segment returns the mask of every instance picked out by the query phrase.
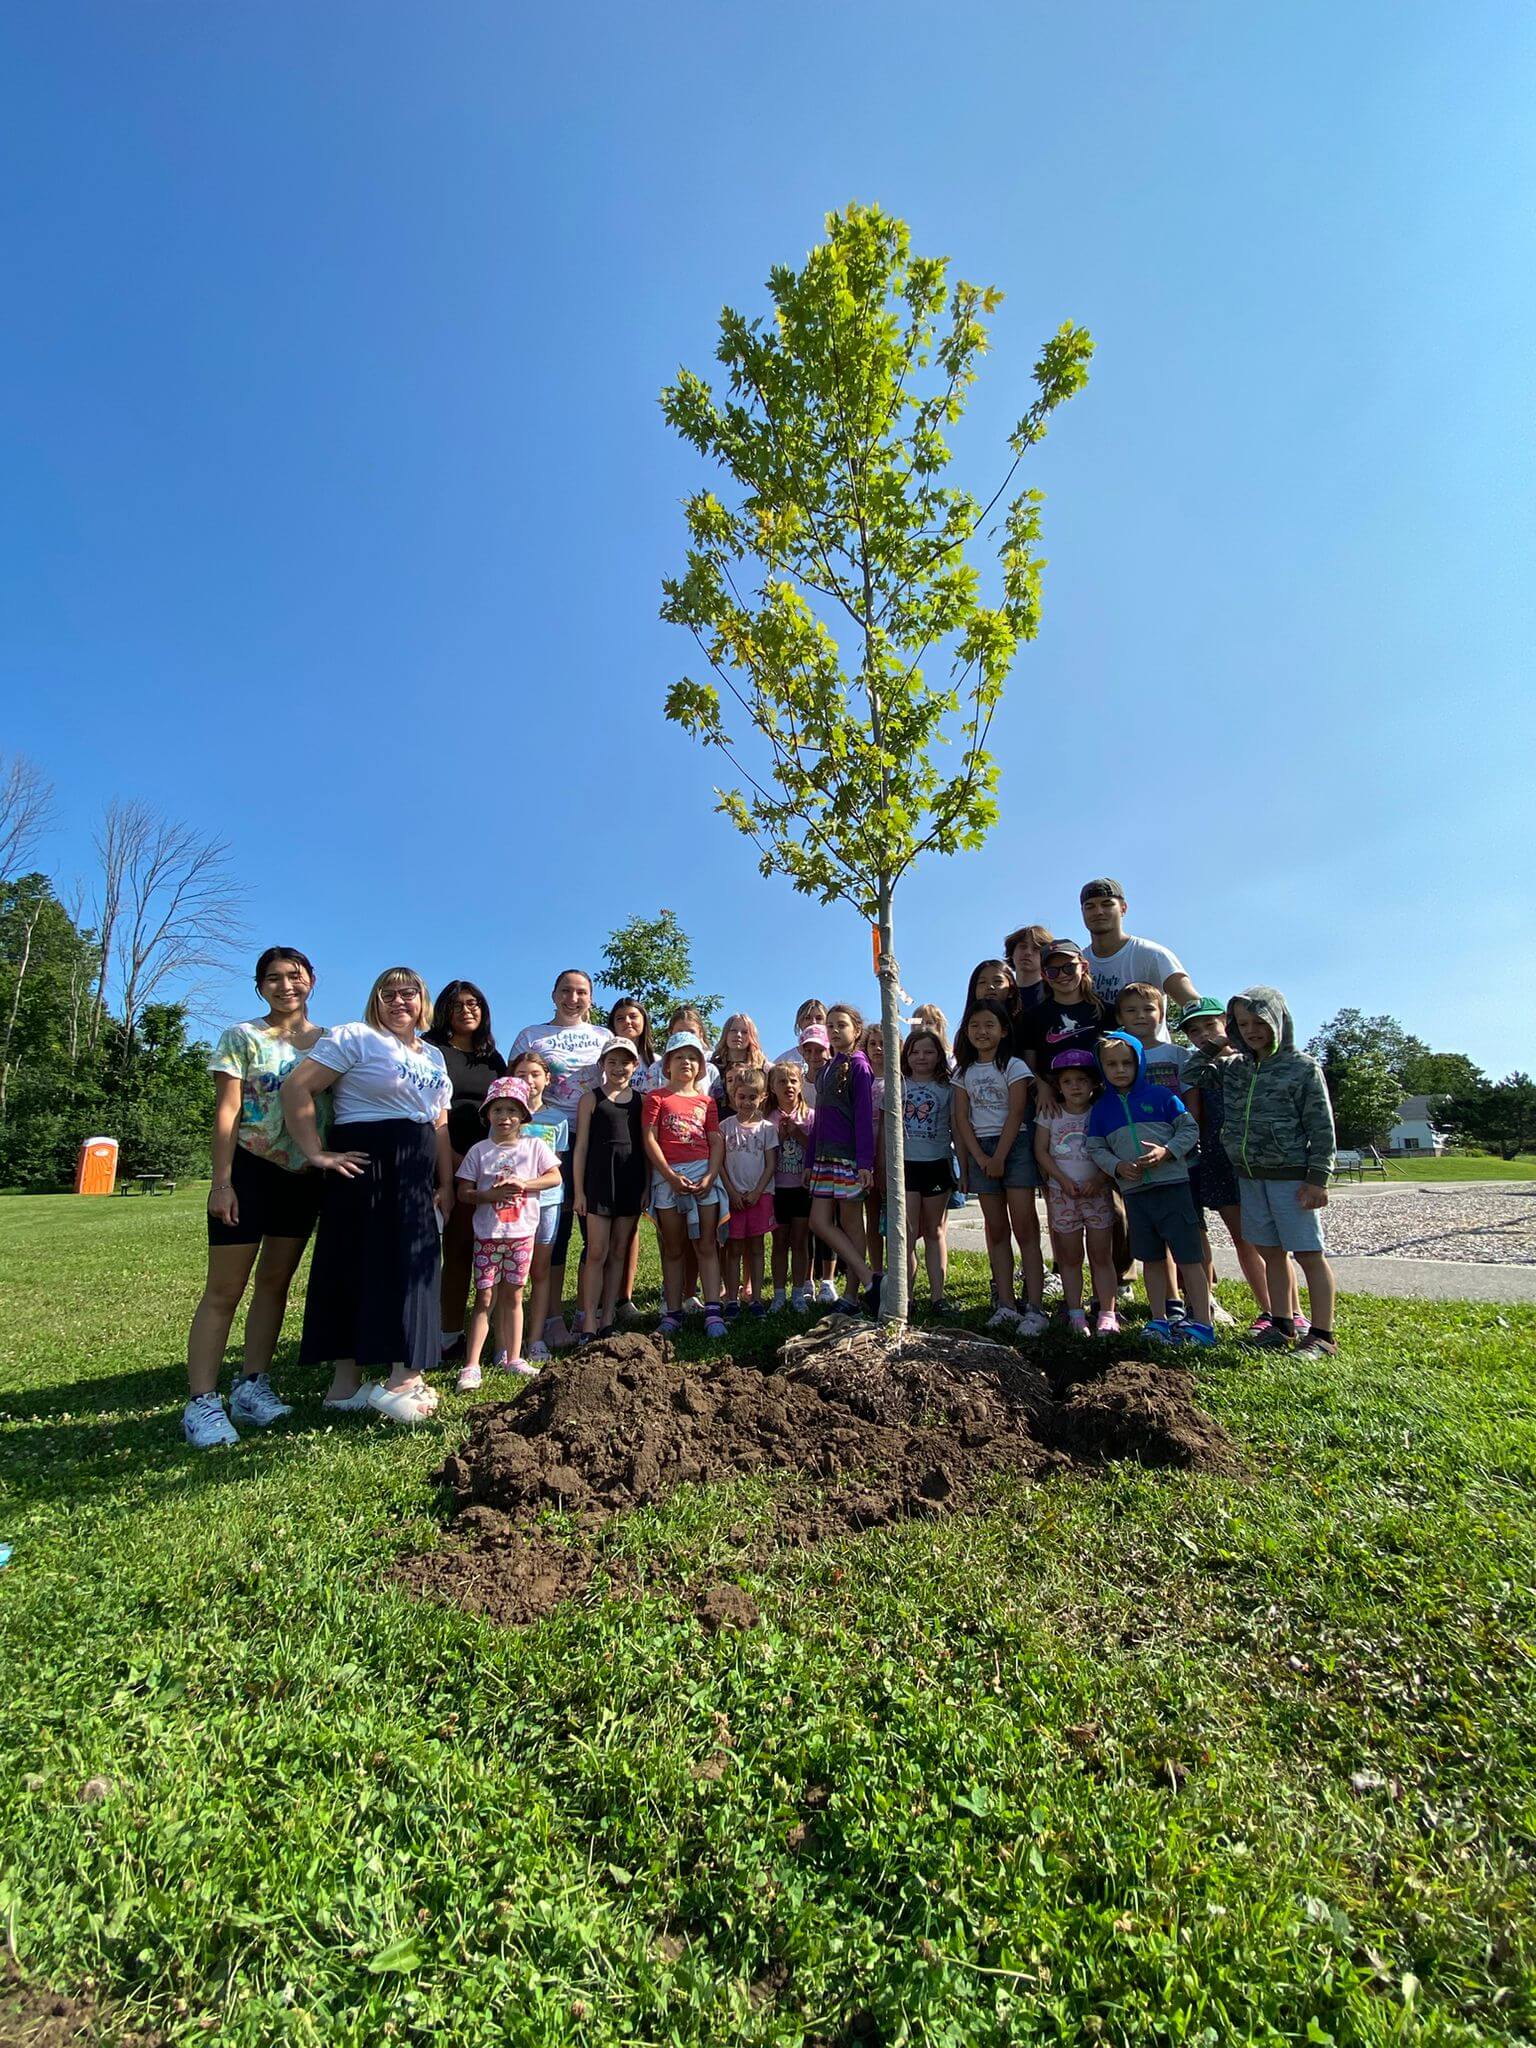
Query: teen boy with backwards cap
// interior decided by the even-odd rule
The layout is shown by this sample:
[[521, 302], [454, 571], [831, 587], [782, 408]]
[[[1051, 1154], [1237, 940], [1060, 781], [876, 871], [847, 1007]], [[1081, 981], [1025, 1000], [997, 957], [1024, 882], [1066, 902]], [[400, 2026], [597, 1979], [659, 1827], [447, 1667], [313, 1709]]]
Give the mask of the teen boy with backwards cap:
[[[1148, 983], [1162, 990], [1170, 1007], [1184, 1007], [1198, 999], [1198, 991], [1176, 955], [1164, 945], [1125, 933], [1123, 923], [1127, 905], [1122, 885], [1115, 878], [1099, 877], [1085, 883], [1080, 892], [1081, 914], [1091, 942], [1085, 953], [1096, 991], [1108, 1009], [1113, 1010], [1123, 988], [1132, 983]], [[1164, 1024], [1158, 1036], [1167, 1036]]]

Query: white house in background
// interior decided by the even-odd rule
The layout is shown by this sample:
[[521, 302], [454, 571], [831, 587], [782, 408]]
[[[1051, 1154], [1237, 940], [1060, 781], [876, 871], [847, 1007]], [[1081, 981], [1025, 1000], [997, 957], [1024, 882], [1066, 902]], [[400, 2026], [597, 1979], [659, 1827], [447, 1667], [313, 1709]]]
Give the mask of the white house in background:
[[1446, 1138], [1433, 1124], [1429, 1098], [1423, 1095], [1406, 1097], [1400, 1105], [1398, 1120], [1388, 1136], [1388, 1151], [1393, 1154], [1412, 1154], [1435, 1155], [1445, 1150]]

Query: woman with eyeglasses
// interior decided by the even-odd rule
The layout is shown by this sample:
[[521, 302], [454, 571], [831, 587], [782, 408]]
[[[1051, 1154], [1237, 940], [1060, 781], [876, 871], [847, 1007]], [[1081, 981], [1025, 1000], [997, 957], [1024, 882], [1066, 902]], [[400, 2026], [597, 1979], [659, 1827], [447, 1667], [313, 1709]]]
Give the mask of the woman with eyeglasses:
[[[489, 1001], [479, 987], [466, 979], [452, 979], [444, 986], [433, 1005], [433, 1026], [423, 1036], [442, 1053], [452, 1089], [448, 1110], [449, 1139], [455, 1176], [465, 1154], [486, 1135], [480, 1111], [492, 1082], [506, 1074], [506, 1065], [494, 1039]], [[464, 1361], [466, 1312], [474, 1245], [474, 1208], [456, 1201], [448, 1216], [442, 1237], [441, 1320], [440, 1341], [443, 1364], [461, 1365]]]
[[[374, 1410], [401, 1424], [421, 1421], [438, 1405], [423, 1376], [439, 1360], [439, 1233], [455, 1199], [448, 1121], [451, 1084], [441, 1050], [423, 1037], [434, 1016], [426, 984], [415, 970], [397, 966], [378, 977], [361, 1020], [328, 1030], [282, 1084], [285, 1121], [307, 1160], [326, 1175], [303, 1324], [300, 1363], [330, 1362], [334, 1380], [323, 1405], [330, 1411]], [[329, 1149], [318, 1134], [315, 1101], [330, 1090], [334, 1116]], [[365, 1370], [384, 1376], [364, 1382]]]

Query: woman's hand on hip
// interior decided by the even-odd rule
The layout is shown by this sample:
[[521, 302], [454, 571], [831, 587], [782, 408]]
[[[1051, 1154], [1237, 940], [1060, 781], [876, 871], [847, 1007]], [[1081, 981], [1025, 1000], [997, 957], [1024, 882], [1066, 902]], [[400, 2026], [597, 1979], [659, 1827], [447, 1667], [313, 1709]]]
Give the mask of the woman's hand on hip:
[[342, 1152], [322, 1151], [311, 1156], [309, 1163], [319, 1170], [333, 1172], [347, 1178], [359, 1177], [369, 1165], [369, 1155], [362, 1152]]

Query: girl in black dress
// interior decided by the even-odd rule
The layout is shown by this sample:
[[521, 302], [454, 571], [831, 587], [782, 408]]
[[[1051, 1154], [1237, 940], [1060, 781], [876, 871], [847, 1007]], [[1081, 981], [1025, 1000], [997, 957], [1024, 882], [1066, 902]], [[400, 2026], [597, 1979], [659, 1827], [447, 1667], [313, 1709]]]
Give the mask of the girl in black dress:
[[575, 1202], [586, 1240], [583, 1292], [582, 1344], [611, 1334], [616, 1306], [623, 1289], [628, 1251], [646, 1202], [650, 1172], [641, 1137], [642, 1093], [631, 1084], [640, 1058], [634, 1043], [618, 1038], [601, 1054], [598, 1087], [586, 1092], [580, 1103], [574, 1149], [573, 1174]]

